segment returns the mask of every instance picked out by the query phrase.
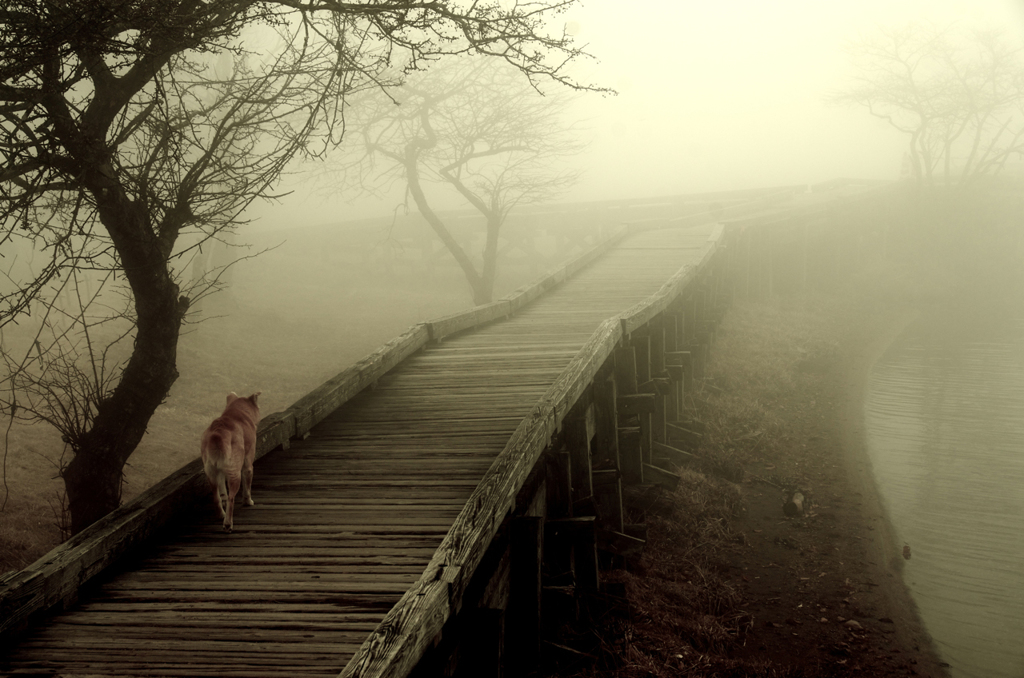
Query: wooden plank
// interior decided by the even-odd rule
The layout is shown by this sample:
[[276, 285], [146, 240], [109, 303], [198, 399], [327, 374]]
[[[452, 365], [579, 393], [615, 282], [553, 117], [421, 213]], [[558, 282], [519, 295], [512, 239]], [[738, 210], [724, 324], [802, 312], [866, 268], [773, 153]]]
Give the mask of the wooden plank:
[[629, 346], [615, 350], [615, 371], [616, 393], [618, 398], [630, 395], [637, 394], [638, 386], [635, 349]]
[[629, 228], [621, 227], [609, 235], [606, 239], [587, 252], [582, 253], [569, 261], [564, 267], [567, 277], [572, 277], [585, 268], [623, 239], [630, 232]]
[[[456, 603], [494, 533], [515, 504], [516, 495], [560, 422], [587, 388], [622, 335], [623, 323], [617, 316], [590, 334], [602, 307], [612, 314], [623, 305], [617, 299], [635, 299], [644, 286], [630, 282], [642, 265], [681, 256], [651, 242], [623, 255], [581, 286], [600, 280], [616, 291], [605, 300], [584, 310], [574, 299], [544, 309], [524, 308], [515, 326], [451, 351], [449, 343], [416, 360], [416, 367], [393, 379], [383, 379], [390, 369], [423, 346], [433, 330], [438, 339], [458, 330], [460, 322], [512, 307], [512, 301], [414, 328], [324, 385], [321, 391], [283, 412], [269, 415], [261, 432], [261, 450], [287, 445], [292, 436], [304, 434], [333, 407], [381, 379], [381, 390], [388, 390], [388, 407], [365, 407], [378, 399], [361, 397], [350, 414], [361, 421], [325, 425], [324, 433], [291, 448], [290, 455], [270, 457], [275, 473], [257, 477], [258, 487], [290, 494], [301, 508], [284, 510], [281, 499], [243, 512], [250, 523], [227, 541], [210, 526], [202, 526], [189, 538], [192, 549], [211, 548], [193, 568], [150, 572], [136, 585], [100, 594], [96, 604], [134, 606], [133, 591], [168, 593], [162, 604], [211, 607], [226, 610], [243, 601], [263, 609], [322, 605], [324, 590], [336, 604], [391, 611], [350, 664], [359, 675], [404, 675], [434, 639]], [[440, 541], [428, 567], [399, 600], [373, 590], [410, 580], [416, 566], [383, 566], [354, 577], [360, 567], [355, 561], [337, 562], [332, 576], [315, 574], [335, 552], [356, 552], [328, 545], [343, 542], [368, 553], [394, 553], [396, 548], [426, 549]], [[395, 504], [395, 510], [349, 511], [343, 508], [349, 492], [361, 507], [382, 489], [406, 499], [416, 491], [454, 498], [464, 489], [468, 499], [442, 540], [441, 525], [451, 517], [451, 511], [422, 510], [405, 526], [389, 522], [393, 516], [420, 502]], [[263, 558], [241, 568], [247, 573], [277, 566], [272, 555], [285, 559], [285, 544], [309, 550], [306, 560], [297, 560], [255, 585], [229, 591], [229, 576], [208, 567], [230, 567], [248, 554]], [[473, 441], [503, 427], [514, 432], [493, 464], [469, 458], [495, 443]], [[317, 488], [327, 493], [331, 501], [310, 514], [317, 501], [306, 480], [313, 471], [318, 474]], [[473, 404], [488, 411], [521, 408], [521, 415], [465, 414]], [[407, 446], [386, 464], [374, 469], [375, 456], [390, 454], [397, 444]], [[344, 463], [337, 472], [325, 466], [344, 445]], [[565, 270], [577, 271], [595, 259], [595, 254], [579, 257]], [[448, 456], [438, 457], [430, 472], [419, 467], [446, 447]], [[435, 387], [428, 402], [416, 392], [431, 382]], [[519, 346], [513, 359], [494, 360], [511, 346]], [[559, 347], [586, 344], [579, 354]], [[366, 484], [376, 471], [384, 477]], [[351, 589], [337, 588], [347, 578]], [[618, 479], [603, 488], [618, 488]], [[617, 526], [621, 532], [621, 499]], [[495, 380], [505, 371], [508, 381]], [[188, 551], [178, 551], [178, 562]]]
[[181, 468], [140, 495], [130, 503], [112, 512], [24, 569], [6, 578], [0, 591], [0, 643], [27, 625], [33, 615], [76, 596], [78, 587], [101, 572], [110, 564], [158, 531], [173, 517], [186, 514], [210, 491], [199, 459]]
[[635, 556], [641, 553], [646, 543], [646, 541], [615, 530], [608, 530], [602, 529], [597, 532], [597, 549], [605, 551], [620, 556]]
[[641, 444], [641, 431], [639, 427], [623, 427], [618, 430], [619, 436], [618, 442], [620, 454], [622, 480], [627, 483], [634, 484], [642, 484], [644, 480], [644, 465]]
[[505, 617], [505, 610], [498, 608], [475, 608], [464, 613], [467, 618], [463, 622], [456, 675], [468, 678], [502, 678], [502, 660], [504, 655]]
[[[443, 598], [435, 597], [425, 601], [407, 594], [395, 606], [382, 624], [361, 647], [342, 673], [342, 677], [402, 676], [420, 659], [433, 635], [440, 630], [452, 610], [461, 607], [461, 597], [475, 568], [514, 500], [516, 494], [555, 429], [554, 413], [544, 400], [522, 422], [503, 451], [494, 462], [455, 521], [416, 587], [425, 589], [441, 578], [445, 586]], [[430, 621], [432, 633], [411, 626]]]
[[[109, 514], [23, 570], [5, 579], [0, 590], [0, 643], [10, 634], [23, 628], [32, 616], [76, 595], [78, 587], [101, 572], [109, 565], [160, 530], [170, 519], [189, 512], [209, 491], [200, 460], [195, 460], [142, 493], [133, 501]], [[352, 373], [359, 375], [357, 382], [370, 383], [425, 343], [427, 336], [425, 326], [416, 326], [368, 356], [317, 391], [317, 396], [303, 398], [284, 413], [267, 416], [259, 427], [257, 455], [261, 456], [284, 443], [287, 438], [299, 432], [298, 413], [305, 415], [310, 409], [325, 410], [329, 406], [322, 403], [313, 408], [312, 401], [321, 396], [336, 398], [347, 392], [341, 384], [350, 382]]]
[[673, 492], [681, 481], [679, 475], [666, 470], [651, 464], [644, 464], [644, 477], [646, 482], [654, 484]]
[[694, 461], [696, 458], [692, 453], [679, 449], [671, 445], [658, 442], [653, 443], [653, 454], [655, 458], [660, 457], [666, 458], [673, 463], [677, 465], [682, 465]]
[[590, 441], [593, 437], [596, 424], [594, 417], [594, 408], [591, 404], [582, 416], [569, 419], [564, 423], [565, 444], [569, 452], [571, 461], [569, 465], [571, 480], [571, 501], [575, 502], [593, 495], [592, 470], [592, 461], [590, 445]]
[[397, 678], [408, 675], [441, 629], [450, 612], [447, 585], [436, 579], [436, 574], [428, 573], [407, 591], [360, 647], [341, 672], [339, 678], [354, 678], [358, 676], [380, 676], [388, 678]]
[[516, 312], [523, 307], [553, 289], [566, 278], [563, 268], [559, 273], [553, 272], [534, 282], [520, 287], [500, 300], [508, 302], [512, 313]]
[[653, 385], [653, 391], [656, 395], [655, 407], [651, 417], [651, 434], [652, 440], [664, 442], [667, 438], [665, 426], [668, 418], [669, 395], [672, 391], [672, 384], [665, 371], [665, 320], [663, 315], [651, 323], [650, 352], [650, 363], [651, 379], [638, 387], [641, 392], [650, 392], [645, 389], [647, 383]]
[[575, 567], [574, 571], [577, 585], [586, 590], [596, 590], [599, 585], [598, 563], [596, 549], [596, 516], [582, 516], [564, 519], [548, 520], [545, 525], [546, 538], [566, 541], [572, 544], [575, 562]]
[[514, 672], [521, 674], [535, 670], [539, 662], [541, 627], [542, 568], [544, 535], [544, 518], [539, 516], [523, 516], [512, 519], [510, 526], [510, 549], [511, 553], [510, 594], [506, 616], [506, 627], [508, 638], [509, 659]]
[[295, 435], [295, 423], [294, 414], [286, 411], [273, 413], [261, 419], [257, 435], [257, 446], [255, 459], [259, 459], [272, 450], [280, 448], [287, 449], [290, 445], [290, 441]]
[[625, 228], [619, 228], [592, 248], [572, 259], [561, 267], [549, 273], [539, 280], [519, 288], [500, 300], [509, 302], [511, 312], [514, 313], [531, 302], [573, 276], [613, 247], [618, 242], [628, 234], [629, 230]]
[[551, 402], [559, 422], [566, 416], [586, 389], [592, 384], [596, 375], [613, 351], [621, 338], [621, 329], [618, 323], [611, 319], [602, 323], [581, 348], [553, 383], [544, 397]]
[[656, 408], [656, 398], [655, 394], [640, 393], [629, 395], [622, 395], [617, 400], [618, 414], [625, 415], [650, 414], [654, 412]]
[[486, 324], [495, 320], [508, 317], [513, 311], [511, 302], [503, 299], [486, 304], [482, 304], [470, 310], [449, 315], [426, 323], [431, 341], [437, 342], [460, 332]]
[[[668, 396], [672, 394], [672, 384], [671, 379], [667, 376], [668, 373], [663, 368], [660, 374], [666, 375], [653, 378], [649, 381], [638, 384], [638, 391], [642, 394], [648, 394], [660, 396]], [[657, 408], [653, 409], [656, 413]]]
[[696, 449], [703, 443], [703, 435], [685, 428], [677, 424], [667, 424], [667, 430], [669, 443], [684, 447], [688, 449]]
[[592, 452], [596, 460], [610, 462], [614, 469], [620, 468], [618, 441], [617, 408], [617, 398], [615, 380], [607, 376], [600, 376], [594, 380], [594, 403], [596, 428], [594, 438], [594, 448]]
[[694, 369], [694, 359], [692, 351], [676, 351], [665, 353], [666, 367], [674, 381], [682, 382], [683, 388], [683, 394], [691, 391], [693, 387]]
[[621, 317], [624, 335], [628, 336], [651, 321], [669, 307], [694, 281], [700, 270], [706, 265], [721, 243], [724, 231], [723, 225], [718, 224], [707, 242], [702, 248], [697, 262], [687, 264], [668, 280], [664, 284], [659, 291], [647, 299], [638, 303], [623, 313]]
[[343, 404], [381, 377], [407, 357], [422, 348], [430, 338], [429, 331], [426, 325], [420, 324], [384, 344], [376, 350], [301, 398], [288, 408], [295, 418], [295, 435], [303, 435]]

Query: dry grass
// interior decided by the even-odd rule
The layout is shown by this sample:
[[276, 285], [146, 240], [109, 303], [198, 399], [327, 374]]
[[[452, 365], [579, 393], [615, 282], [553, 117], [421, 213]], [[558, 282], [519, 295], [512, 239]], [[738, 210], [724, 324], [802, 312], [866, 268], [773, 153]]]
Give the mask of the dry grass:
[[[727, 556], [742, 545], [743, 537], [730, 527], [743, 502], [738, 482], [749, 459], [770, 456], [791, 443], [785, 421], [787, 405], [803, 381], [801, 374], [827, 370], [839, 359], [841, 331], [853, 331], [839, 320], [848, 309], [837, 308], [837, 297], [802, 296], [761, 304], [739, 304], [731, 309], [719, 328], [706, 374], [686, 403], [691, 415], [706, 424], [707, 431], [695, 465], [678, 469], [680, 484], [675, 492], [662, 495], [648, 512], [648, 544], [641, 559], [604, 575], [604, 581], [619, 584], [624, 600], [592, 607], [593, 625], [585, 631], [576, 630], [567, 641], [595, 657], [591, 667], [557, 667], [553, 675], [592, 678], [726, 677], [730, 676], [791, 677], [804, 675], [802, 669], [735, 657], [754, 621], [725, 573]], [[782, 485], [789, 479], [775, 478]]]
[[[298, 290], [267, 282], [261, 289], [253, 283], [237, 294], [226, 293], [207, 309], [211, 319], [185, 328], [178, 347], [178, 365], [181, 375], [166, 400], [151, 419], [147, 435], [126, 465], [123, 501], [128, 501], [199, 454], [199, 435], [211, 419], [221, 411], [227, 392], [249, 393], [262, 390], [261, 408], [264, 415], [280, 410], [414, 323], [462, 309], [465, 295], [456, 285], [441, 289], [381, 284], [363, 294], [329, 294], [296, 304]], [[69, 454], [55, 429], [43, 424], [23, 425], [14, 424], [7, 439], [5, 472], [0, 483], [0, 504], [7, 502], [0, 513], [0, 573], [25, 567], [60, 543], [68, 517], [63, 512], [63, 486], [58, 469]], [[0, 436], [10, 420], [0, 416]]]

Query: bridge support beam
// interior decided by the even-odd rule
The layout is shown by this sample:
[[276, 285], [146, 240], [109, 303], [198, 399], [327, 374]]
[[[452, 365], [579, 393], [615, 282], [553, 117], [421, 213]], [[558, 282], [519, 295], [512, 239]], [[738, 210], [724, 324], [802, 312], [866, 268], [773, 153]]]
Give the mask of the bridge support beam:
[[509, 598], [506, 620], [509, 630], [506, 639], [508, 665], [517, 675], [535, 670], [539, 663], [542, 607], [542, 573], [544, 530], [544, 518], [540, 516], [524, 516], [512, 519], [510, 527], [510, 555]]
[[505, 610], [493, 608], [476, 608], [467, 612], [463, 635], [459, 642], [460, 651], [452, 656], [459, 662], [454, 668], [454, 678], [500, 678], [503, 674], [502, 668], [504, 635], [504, 626]]

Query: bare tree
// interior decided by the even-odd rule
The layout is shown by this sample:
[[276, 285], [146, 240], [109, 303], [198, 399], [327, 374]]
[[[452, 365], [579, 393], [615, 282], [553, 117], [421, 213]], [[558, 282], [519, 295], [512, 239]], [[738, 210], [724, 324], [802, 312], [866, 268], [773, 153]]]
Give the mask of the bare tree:
[[[417, 208], [463, 271], [476, 305], [491, 302], [497, 270], [498, 248], [501, 227], [514, 205], [547, 199], [567, 189], [578, 178], [578, 171], [566, 168], [560, 162], [583, 149], [578, 130], [564, 120], [568, 97], [565, 91], [542, 93], [508, 66], [489, 60], [458, 58], [408, 79], [399, 89], [369, 93], [349, 115], [349, 130], [357, 136], [330, 174], [344, 185], [353, 185], [375, 193], [397, 181], [404, 183]], [[431, 204], [439, 187], [453, 191], [484, 217], [484, 245], [478, 259], [461, 243]]]
[[1024, 154], [1024, 53], [1020, 46], [1010, 46], [997, 31], [959, 32], [951, 28], [942, 30], [915, 24], [896, 29], [880, 29], [877, 34], [849, 46], [858, 73], [854, 85], [833, 97], [833, 101], [866, 107], [870, 113], [908, 135], [912, 175], [921, 185], [968, 185], [983, 177], [999, 173], [1010, 158]]
[[257, 198], [273, 198], [272, 186], [296, 154], [320, 152], [342, 136], [344, 101], [366, 87], [398, 86], [406, 76], [445, 54], [477, 53], [503, 60], [531, 79], [573, 84], [564, 68], [582, 54], [561, 29], [548, 31], [544, 25], [573, 2], [460, 3], [456, 0], [361, 2], [319, 0], [6, 0], [0, 8], [0, 239], [6, 276], [0, 291], [0, 323], [6, 343], [24, 350], [7, 350], [0, 405], [5, 415], [46, 420], [60, 430], [73, 456], [61, 470], [71, 515], [71, 531], [76, 533], [119, 505], [123, 467], [145, 432], [148, 421], [177, 378], [177, 336], [191, 302], [211, 281], [189, 290], [181, 273], [204, 242], [244, 223], [243, 212]]

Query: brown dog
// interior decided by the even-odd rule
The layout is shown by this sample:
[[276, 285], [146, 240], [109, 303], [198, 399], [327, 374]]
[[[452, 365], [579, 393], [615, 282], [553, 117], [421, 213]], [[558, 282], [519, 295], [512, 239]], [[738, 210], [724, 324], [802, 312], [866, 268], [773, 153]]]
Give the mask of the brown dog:
[[235, 498], [241, 484], [243, 491], [243, 501], [249, 506], [254, 505], [251, 494], [257, 425], [259, 421], [259, 410], [257, 399], [261, 392], [257, 392], [246, 398], [241, 398], [232, 392], [227, 397], [227, 405], [222, 415], [213, 421], [203, 434], [201, 445], [201, 453], [205, 472], [213, 488], [215, 500], [223, 520], [223, 527], [228, 533], [232, 530]]

